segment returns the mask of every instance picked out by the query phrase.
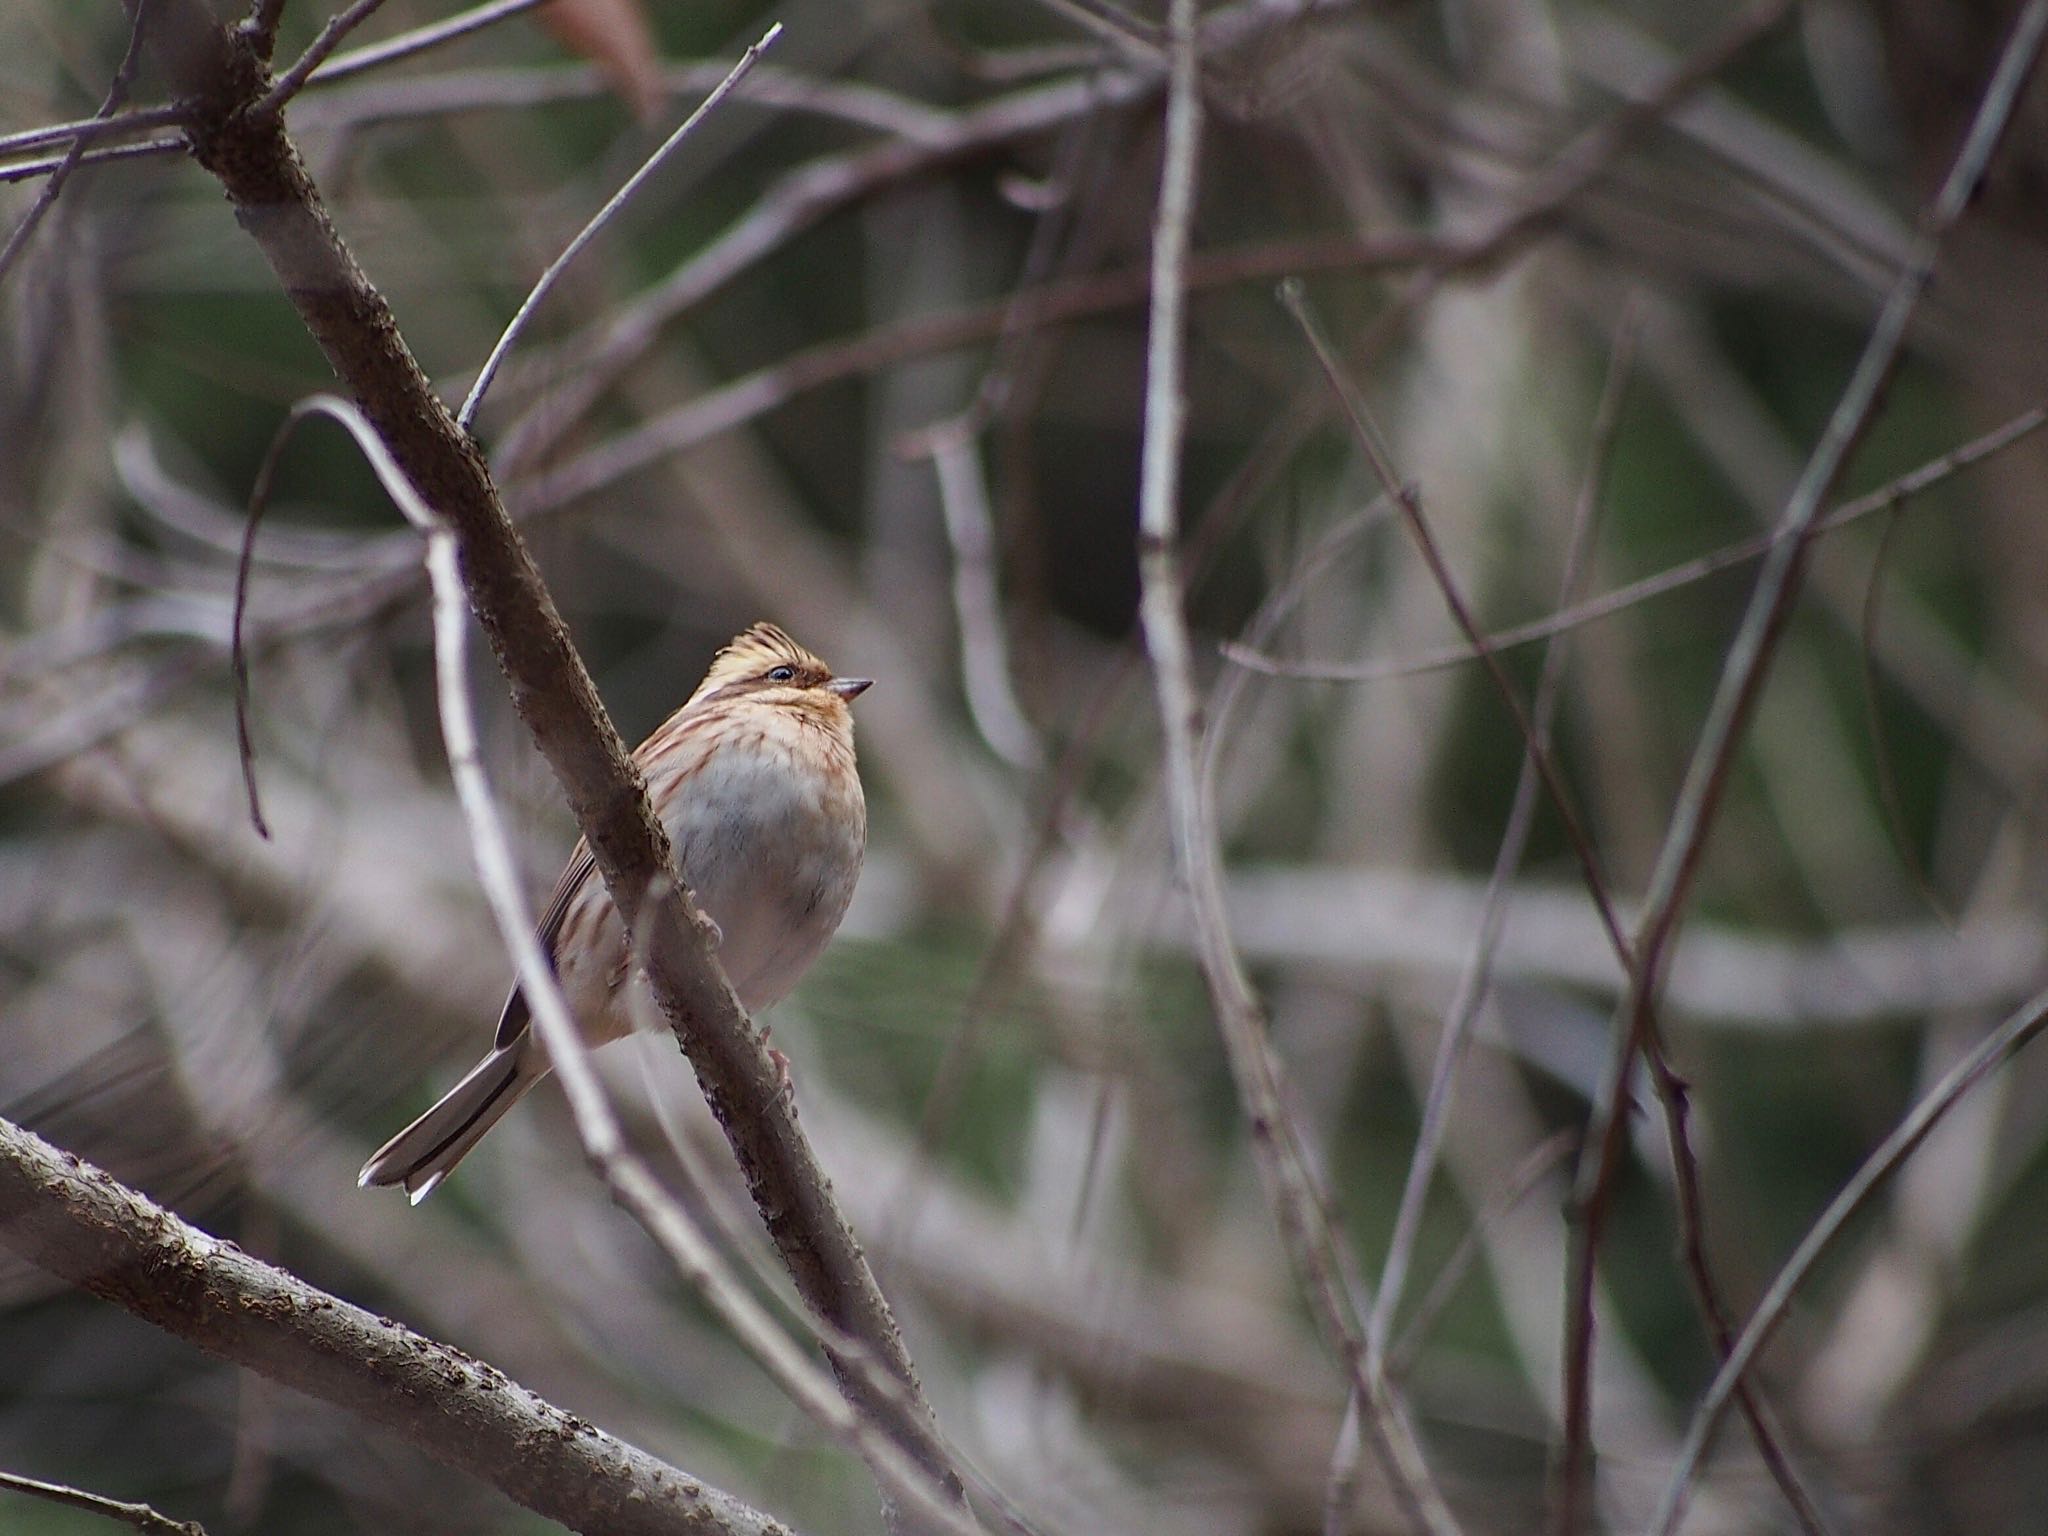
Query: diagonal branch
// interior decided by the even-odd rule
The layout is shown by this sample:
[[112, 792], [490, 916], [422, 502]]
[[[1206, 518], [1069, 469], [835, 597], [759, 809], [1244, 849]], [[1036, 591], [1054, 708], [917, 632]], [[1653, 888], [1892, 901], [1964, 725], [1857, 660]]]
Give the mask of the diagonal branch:
[[11, 1473], [0, 1472], [0, 1488], [119, 1521], [151, 1536], [207, 1536], [199, 1522], [174, 1520], [145, 1503], [122, 1501], [73, 1487]]
[[526, 1507], [575, 1529], [626, 1536], [788, 1536], [781, 1523], [551, 1405], [481, 1361], [313, 1287], [178, 1218], [101, 1171], [8, 1121], [0, 1120], [0, 1243], [29, 1261], [224, 1359], [337, 1406], [402, 1437], [436, 1460], [483, 1478]]
[[107, 129], [127, 99], [140, 60], [146, 0], [136, 0], [127, 47], [96, 116], [72, 138], [68, 148], [31, 205], [0, 250], [0, 285], [4, 283], [35, 231], [54, 204], [68, 178], [85, 159], [95, 131]]
[[1832, 416], [1787, 503], [1738, 632], [1732, 642], [1651, 877], [1635, 942], [1637, 966], [1617, 1015], [1613, 1046], [1574, 1192], [1574, 1259], [1566, 1303], [1566, 1415], [1556, 1528], [1564, 1536], [1577, 1532], [1583, 1515], [1593, 1339], [1592, 1275], [1626, 1132], [1627, 1078], [1651, 1031], [1659, 977], [1679, 926], [1738, 750], [1794, 602], [1823, 509], [1869, 423], [1902, 352], [1911, 316], [1932, 275], [1942, 238], [1961, 215], [1984, 174], [2048, 32], [2048, 0], [2031, 0], [2014, 27], [1953, 166], [1930, 208], [1906, 266], [1898, 275]]
[[1169, 64], [1164, 160], [1155, 222], [1139, 516], [1140, 622], [1151, 660], [1162, 726], [1165, 775], [1176, 865], [1188, 889], [1201, 963], [1264, 1182], [1289, 1253], [1319, 1325], [1337, 1351], [1374, 1443], [1417, 1524], [1436, 1536], [1450, 1536], [1460, 1528], [1435, 1482], [1398, 1392], [1387, 1379], [1378, 1349], [1359, 1327], [1347, 1304], [1342, 1261], [1315, 1166], [1288, 1109], [1282, 1064], [1271, 1046], [1262, 1010], [1230, 935], [1221, 889], [1218, 841], [1199, 763], [1200, 731], [1178, 544], [1178, 506], [1184, 423], [1184, 325], [1187, 255], [1197, 176], [1201, 111], [1194, 0], [1174, 0], [1169, 13]]
[[2048, 1028], [2048, 993], [2041, 993], [2011, 1015], [1939, 1081], [1859, 1167], [1806, 1234], [1762, 1297], [1697, 1408], [1648, 1530], [1655, 1536], [1673, 1536], [1683, 1515], [1692, 1480], [1709, 1441], [1736, 1390], [1781, 1321], [1794, 1295], [1852, 1216], [1864, 1207], [1876, 1190], [1918, 1149], [1952, 1108], [2008, 1060]]

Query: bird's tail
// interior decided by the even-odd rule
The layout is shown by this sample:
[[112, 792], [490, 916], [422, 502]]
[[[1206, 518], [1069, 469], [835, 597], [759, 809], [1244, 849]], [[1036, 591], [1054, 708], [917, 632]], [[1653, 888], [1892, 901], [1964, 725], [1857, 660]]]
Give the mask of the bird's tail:
[[413, 1205], [423, 1200], [476, 1144], [548, 1071], [545, 1056], [528, 1034], [492, 1052], [428, 1110], [371, 1156], [359, 1175], [359, 1186], [403, 1184]]

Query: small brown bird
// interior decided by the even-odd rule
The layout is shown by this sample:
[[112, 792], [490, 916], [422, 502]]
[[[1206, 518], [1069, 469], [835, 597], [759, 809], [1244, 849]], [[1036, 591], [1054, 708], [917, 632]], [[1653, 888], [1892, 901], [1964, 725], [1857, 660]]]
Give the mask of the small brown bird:
[[[850, 700], [872, 685], [869, 679], [839, 677], [775, 625], [760, 622], [718, 652], [705, 678], [687, 702], [636, 750], [654, 808], [671, 838], [683, 879], [719, 931], [719, 959], [749, 1012], [769, 1007], [792, 989], [839, 927], [859, 876], [866, 836], [865, 803], [856, 769]], [[426, 1197], [499, 1119], [551, 1069], [530, 1023], [526, 999], [515, 985], [501, 1013], [493, 1050], [434, 1106], [373, 1155], [359, 1175], [360, 1186], [402, 1184], [415, 1204]], [[585, 1039], [596, 1046], [631, 1032], [645, 978], [631, 975], [624, 928], [585, 844], [579, 842], [539, 925], [539, 937]]]

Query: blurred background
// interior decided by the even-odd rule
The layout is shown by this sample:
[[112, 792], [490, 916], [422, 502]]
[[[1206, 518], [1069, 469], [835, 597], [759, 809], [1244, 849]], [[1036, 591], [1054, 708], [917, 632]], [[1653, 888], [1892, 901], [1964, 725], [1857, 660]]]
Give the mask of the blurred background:
[[[1037, 1532], [1412, 1530], [1345, 1423], [1345, 1374], [1322, 1347], [1275, 1235], [1171, 870], [1152, 683], [1134, 625], [1148, 251], [1161, 152], [1161, 5], [709, 1], [518, 18], [381, 67], [345, 51], [287, 117], [342, 232], [452, 401], [546, 262], [772, 20], [787, 29], [764, 63], [572, 269], [490, 395], [479, 434], [624, 736], [637, 741], [690, 691], [718, 643], [763, 617], [876, 685], [856, 710], [873, 837], [859, 897], [838, 942], [772, 1021], [809, 1128], [901, 1318], [945, 1431]], [[1621, 981], [1556, 813], [1537, 795], [1525, 853], [1494, 881], [1523, 744], [1356, 445], [1276, 284], [1298, 276], [1484, 627], [1535, 632], [1502, 659], [1526, 697], [1556, 630], [1558, 759], [1623, 907], [1643, 888], [1769, 526], [1822, 427], [1978, 99], [2016, 6], [1937, 0], [1725, 4], [1231, 0], [1205, 9], [1200, 203], [1193, 231], [1184, 549], [1230, 910], [1364, 1297], [1406, 1225], [1390, 1358], [1445, 1496], [1473, 1536], [1538, 1528], [1558, 1437], [1568, 1188]], [[812, 1533], [878, 1531], [871, 1481], [778, 1395], [587, 1173], [556, 1089], [539, 1092], [423, 1207], [354, 1185], [357, 1166], [481, 1051], [509, 974], [476, 887], [439, 740], [420, 549], [337, 430], [296, 437], [251, 570], [249, 718], [268, 840], [251, 827], [238, 757], [227, 639], [246, 495], [284, 412], [331, 377], [215, 183], [171, 147], [76, 173], [0, 290], [0, 1111], [318, 1285], [475, 1352], [547, 1397]], [[1955, 471], [1826, 535], [1737, 766], [1660, 1015], [1674, 1068], [1691, 1083], [1707, 1254], [1738, 1321], [1841, 1183], [1936, 1078], [2048, 977], [2040, 789], [2048, 760], [2045, 437], [1983, 443], [2048, 386], [2048, 93], [2035, 86], [1941, 270], [1843, 495], [1880, 493], [1923, 464]], [[1968, 1101], [1859, 1215], [1798, 1299], [1756, 1377], [1786, 1454], [1827, 1530], [2036, 1532], [2048, 1500], [2048, 1061], [2026, 1055]], [[0, 1272], [0, 1468], [148, 1501], [217, 1532], [532, 1531], [545, 1523], [337, 1411], [215, 1361], [9, 1259]], [[1714, 1360], [1678, 1245], [1672, 1158], [1655, 1108], [1637, 1116], [1598, 1270], [1597, 1518], [1639, 1529]], [[639, 1141], [776, 1306], [794, 1305], [674, 1046], [648, 1038], [602, 1058]], [[0, 13], [0, 135], [92, 114], [128, 43], [119, 6], [19, 0]], [[489, 768], [539, 900], [575, 835], [481, 645], [472, 670]], [[1798, 1530], [1747, 1429], [1731, 1417], [1702, 1473], [1688, 1532]], [[1414, 1219], [1398, 1217], [1442, 1040], [1469, 1014], [1439, 1156]], [[61, 146], [5, 141], [0, 208], [12, 230]], [[389, 0], [346, 46], [386, 41], [454, 13], [445, 0]], [[96, 1521], [0, 1493], [0, 1529], [68, 1534]], [[1553, 626], [1546, 615], [1670, 572], [1660, 589]], [[310, 42], [328, 7], [290, 0], [279, 59]]]

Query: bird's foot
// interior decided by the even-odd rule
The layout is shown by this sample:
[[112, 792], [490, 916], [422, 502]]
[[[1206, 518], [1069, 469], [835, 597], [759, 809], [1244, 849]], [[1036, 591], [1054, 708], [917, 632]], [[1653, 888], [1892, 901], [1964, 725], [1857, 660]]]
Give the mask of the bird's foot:
[[778, 1095], [785, 1095], [794, 1092], [789, 1067], [789, 1057], [779, 1049], [770, 1044], [771, 1026], [763, 1025], [762, 1030], [762, 1043], [767, 1049], [767, 1053], [776, 1070]]

